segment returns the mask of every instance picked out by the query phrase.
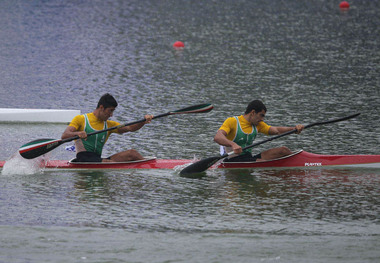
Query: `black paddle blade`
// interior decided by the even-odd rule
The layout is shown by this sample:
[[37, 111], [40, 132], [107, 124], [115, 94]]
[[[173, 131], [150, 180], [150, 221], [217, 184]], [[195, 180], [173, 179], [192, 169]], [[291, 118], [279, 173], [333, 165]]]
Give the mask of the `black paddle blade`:
[[200, 173], [205, 171], [214, 164], [220, 159], [223, 157], [219, 156], [216, 156], [218, 157], [211, 157], [203, 159], [188, 166], [181, 171], [180, 174], [182, 176], [190, 175], [196, 173]]
[[63, 143], [62, 140], [52, 139], [38, 139], [23, 145], [19, 150], [20, 155], [24, 158], [27, 159], [32, 159], [42, 155], [49, 152], [57, 147]]

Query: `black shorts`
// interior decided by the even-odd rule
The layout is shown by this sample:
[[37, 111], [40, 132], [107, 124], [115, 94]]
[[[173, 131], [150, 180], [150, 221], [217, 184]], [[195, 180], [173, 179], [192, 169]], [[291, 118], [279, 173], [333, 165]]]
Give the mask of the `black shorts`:
[[[82, 151], [82, 152], [77, 153], [76, 158], [71, 162], [102, 162], [102, 160], [101, 156], [93, 152], [86, 151]], [[108, 157], [107, 159], [109, 159]]]
[[254, 162], [258, 159], [261, 159], [261, 153], [258, 154], [253, 156], [249, 153], [245, 153], [231, 158], [226, 158], [222, 161], [227, 162]]

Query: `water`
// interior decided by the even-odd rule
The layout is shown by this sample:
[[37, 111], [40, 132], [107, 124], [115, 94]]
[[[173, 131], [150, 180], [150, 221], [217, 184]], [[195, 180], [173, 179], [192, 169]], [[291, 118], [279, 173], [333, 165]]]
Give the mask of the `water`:
[[[352, 2], [349, 11], [341, 11], [335, 1], [209, 1], [53, 1], [1, 1], [0, 6], [0, 64], [0, 107], [78, 109], [84, 112], [92, 112], [101, 94], [111, 92], [120, 103], [113, 119], [123, 122], [138, 120], [146, 113], [159, 114], [200, 103], [214, 103], [214, 110], [206, 114], [171, 116], [155, 120], [138, 132], [111, 137], [105, 148], [105, 155], [133, 147], [145, 155], [154, 155], [160, 158], [199, 158], [217, 155], [218, 147], [211, 139], [226, 117], [241, 114], [251, 99], [262, 99], [268, 107], [267, 122], [273, 125], [292, 125], [342, 117], [360, 111], [360, 117], [348, 121], [307, 129], [300, 135], [291, 135], [258, 147], [257, 151], [280, 145], [325, 154], [379, 154], [380, 130], [379, 5], [377, 1]], [[380, 173], [377, 169], [265, 170], [208, 171], [206, 176], [198, 180], [179, 177], [178, 171], [41, 171], [32, 175], [22, 173], [0, 176], [0, 262], [311, 262], [378, 262], [380, 238], [379, 217]], [[39, 138], [59, 138], [66, 126], [53, 124], [18, 124], [0, 123], [0, 160], [7, 160], [24, 143]], [[49, 157], [55, 159], [68, 159], [73, 155], [60, 146]], [[185, 43], [184, 50], [173, 50], [172, 45], [177, 39]]]

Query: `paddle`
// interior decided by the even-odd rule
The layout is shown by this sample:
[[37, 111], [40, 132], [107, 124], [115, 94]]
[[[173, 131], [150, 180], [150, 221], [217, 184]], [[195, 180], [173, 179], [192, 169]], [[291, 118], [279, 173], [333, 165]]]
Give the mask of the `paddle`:
[[[206, 170], [214, 164], [219, 160], [234, 154], [234, 152], [230, 152], [220, 156], [216, 156], [203, 159], [190, 165], [183, 169], [180, 173], [180, 175], [190, 175], [196, 173], [200, 173]], [[309, 128], [314, 126], [328, 124], [342, 121], [356, 117], [361, 113], [357, 113], [352, 115], [340, 118], [324, 121], [312, 123], [305, 126], [304, 125], [304, 129]], [[297, 132], [297, 131], [298, 130], [294, 129], [292, 130], [287, 132], [270, 138], [263, 141], [252, 144], [241, 149], [244, 150], [260, 145], [265, 143], [288, 135]]]
[[[79, 136], [69, 138], [65, 139], [39, 139], [35, 140], [23, 145], [19, 150], [21, 156], [27, 159], [32, 159], [42, 155], [56, 148], [62, 144], [68, 142], [79, 139]], [[211, 111], [213, 108], [212, 104], [201, 104], [179, 109], [181, 110], [172, 111], [159, 115], [153, 117], [153, 119], [160, 118], [166, 116], [179, 114], [200, 113], [205, 113]], [[140, 120], [120, 125], [106, 129], [93, 132], [86, 135], [91, 136], [100, 133], [120, 128], [126, 126], [132, 125], [146, 121], [146, 119], [142, 119]]]

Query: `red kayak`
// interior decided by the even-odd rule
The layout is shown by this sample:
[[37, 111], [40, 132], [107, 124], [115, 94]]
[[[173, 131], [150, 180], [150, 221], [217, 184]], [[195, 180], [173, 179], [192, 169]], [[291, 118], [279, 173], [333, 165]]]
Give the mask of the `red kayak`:
[[[258, 162], [224, 162], [218, 163], [212, 167], [215, 168], [240, 169], [255, 168], [290, 168], [331, 167], [353, 167], [376, 168], [380, 168], [380, 155], [328, 155], [314, 154], [301, 150], [288, 156], [273, 160]], [[173, 169], [179, 166], [179, 168], [183, 168], [187, 165], [195, 162], [194, 160], [184, 159], [175, 160], [171, 159], [157, 159], [153, 157], [138, 161], [118, 163], [78, 163], [61, 160], [51, 160], [44, 164], [45, 168], [62, 169]], [[3, 167], [5, 161], [0, 161], [0, 167]]]

